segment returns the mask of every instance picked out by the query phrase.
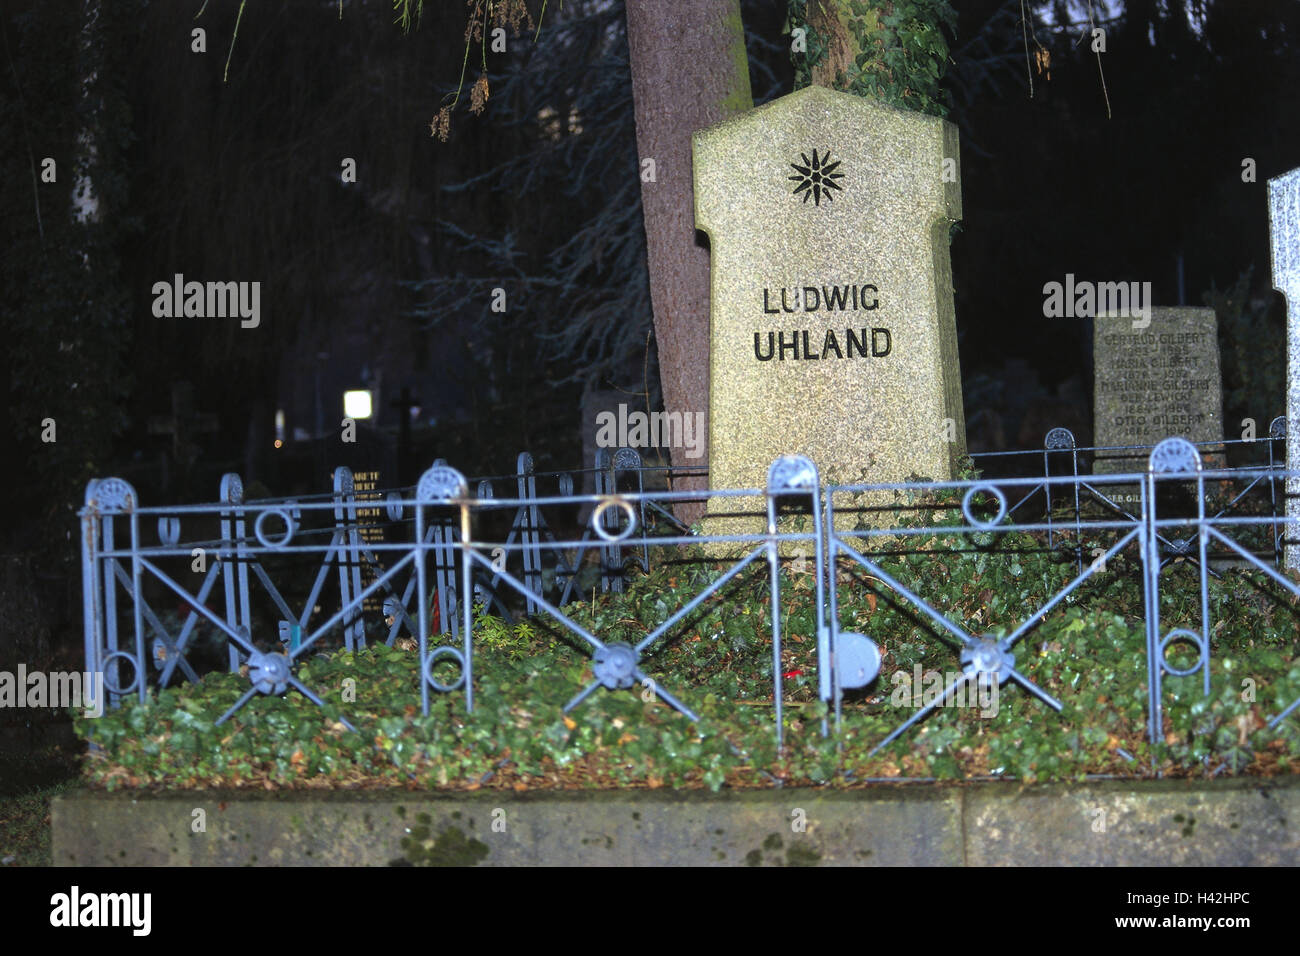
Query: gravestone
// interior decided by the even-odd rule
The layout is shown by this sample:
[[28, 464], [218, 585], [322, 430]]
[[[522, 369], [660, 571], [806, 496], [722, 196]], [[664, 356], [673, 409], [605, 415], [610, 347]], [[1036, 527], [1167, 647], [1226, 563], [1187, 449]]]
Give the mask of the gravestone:
[[[763, 487], [771, 460], [782, 454], [804, 454], [816, 462], [824, 482], [900, 482], [913, 474], [945, 480], [966, 449], [949, 254], [951, 224], [961, 216], [957, 130], [943, 120], [820, 87], [809, 87], [694, 134], [695, 218], [711, 245], [709, 463], [712, 488]], [[712, 513], [737, 512], [736, 503], [714, 498]]]
[[[389, 435], [367, 424], [356, 423], [354, 442], [342, 442], [332, 438], [322, 441], [324, 454], [334, 460], [323, 487], [333, 488], [333, 466], [342, 465], [348, 467], [352, 474], [356, 509], [356, 525], [362, 548], [382, 544], [386, 541], [385, 527], [388, 519], [384, 501], [386, 490], [396, 486], [391, 477], [397, 470], [395, 447]], [[369, 587], [389, 564], [389, 556], [385, 551], [372, 552], [381, 570], [377, 572], [364, 562], [361, 571], [361, 588]], [[363, 611], [368, 615], [379, 615], [387, 592], [382, 589], [363, 601]]]
[[[631, 401], [636, 401], [636, 397], [630, 397], [627, 392], [611, 389], [599, 389], [588, 386], [583, 392], [580, 404], [580, 432], [582, 440], [582, 473], [580, 485], [580, 494], [594, 494], [596, 487], [594, 465], [598, 448], [599, 418], [609, 412], [617, 413], [620, 404], [626, 405]], [[591, 508], [584, 508], [584, 514], [589, 512]], [[610, 448], [611, 455], [616, 449]]]
[[[388, 552], [372, 550], [372, 545], [383, 545], [386, 541], [385, 526], [387, 519], [381, 471], [375, 467], [368, 470], [352, 470], [355, 505], [355, 524], [362, 551], [370, 549], [378, 566], [378, 570], [364, 559], [361, 564], [360, 582], [363, 589], [372, 585], [381, 573], [387, 570]], [[364, 599], [362, 607], [363, 613], [370, 615], [381, 612], [387, 592], [382, 589]], [[332, 486], [333, 477], [331, 473], [330, 480]]]
[[[1222, 392], [1216, 313], [1210, 308], [1150, 308], [1149, 324], [1136, 323], [1131, 316], [1100, 315], [1094, 318], [1094, 446], [1153, 446], [1174, 435], [1198, 443], [1223, 441]], [[1093, 473], [1108, 474], [1146, 471], [1151, 448], [1096, 452]], [[1116, 500], [1128, 503], [1137, 501], [1137, 485], [1109, 485], [1098, 489]], [[1222, 446], [1200, 448], [1204, 468], [1221, 468], [1225, 464]]]
[[[1292, 472], [1300, 471], [1300, 443], [1291, 436], [1300, 435], [1300, 167], [1268, 181], [1272, 279], [1274, 288], [1284, 295], [1287, 305], [1287, 444], [1286, 469]], [[1284, 564], [1286, 568], [1300, 570], [1300, 527], [1291, 524], [1285, 532]], [[1286, 483], [1286, 515], [1293, 522], [1300, 521], [1300, 479], [1291, 478]]]
[[[364, 546], [382, 545], [385, 541], [384, 523], [387, 519], [385, 509], [379, 504], [385, 496], [380, 486], [381, 474], [377, 469], [353, 473], [356, 502], [375, 502], [376, 506], [360, 507], [356, 511], [359, 535]], [[384, 551], [373, 552], [380, 569], [366, 565], [362, 572], [362, 587], [366, 588], [372, 585], [382, 571], [386, 569], [387, 555]], [[367, 597], [363, 603], [363, 611], [369, 613], [381, 610], [385, 594], [382, 590]]]

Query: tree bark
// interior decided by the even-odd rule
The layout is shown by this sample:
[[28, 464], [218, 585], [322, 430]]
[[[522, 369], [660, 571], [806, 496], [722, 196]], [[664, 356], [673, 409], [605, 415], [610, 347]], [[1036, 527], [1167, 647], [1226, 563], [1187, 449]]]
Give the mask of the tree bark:
[[78, 66], [83, 114], [83, 124], [78, 132], [76, 164], [76, 180], [72, 198], [72, 213], [75, 223], [93, 225], [99, 221], [99, 201], [95, 191], [94, 174], [98, 159], [97, 128], [102, 101], [99, 95], [100, 75], [103, 67], [102, 46], [103, 25], [100, 0], [84, 0], [82, 7], [82, 20], [78, 46]]
[[808, 0], [806, 8], [807, 27], [828, 42], [826, 56], [812, 67], [811, 76], [812, 85], [841, 90], [845, 90], [847, 74], [858, 52], [854, 39], [845, 22], [846, 11], [834, 0]]
[[[686, 448], [672, 448], [673, 466], [698, 469], [707, 463], [707, 427], [709, 404], [709, 254], [695, 239], [691, 136], [695, 132], [753, 107], [739, 0], [673, 0], [669, 3], [627, 0], [626, 11], [639, 157], [641, 161], [643, 214], [647, 243], [651, 301], [665, 411], [689, 414], [703, 412], [705, 458], [689, 459]], [[703, 504], [677, 509], [678, 516], [689, 522], [699, 519]], [[676, 489], [704, 489], [708, 483], [703, 478], [676, 482]], [[654, 159], [654, 181], [647, 181], [647, 159]]]

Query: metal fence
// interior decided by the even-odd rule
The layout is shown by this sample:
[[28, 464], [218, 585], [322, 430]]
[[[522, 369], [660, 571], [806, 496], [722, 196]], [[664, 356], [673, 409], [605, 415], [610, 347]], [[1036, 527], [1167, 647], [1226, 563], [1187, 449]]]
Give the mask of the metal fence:
[[[413, 488], [359, 495], [347, 468], [336, 469], [331, 492], [297, 499], [245, 500], [239, 476], [225, 475], [216, 504], [146, 507], [129, 484], [116, 477], [90, 482], [81, 512], [86, 670], [102, 674], [110, 707], [129, 694], [144, 702], [149, 684], [201, 679], [191, 660], [200, 623], [220, 634], [230, 670], [247, 667], [249, 689], [217, 722], [225, 721], [259, 695], [296, 691], [322, 707], [322, 698], [296, 676], [297, 664], [333, 640], [352, 650], [372, 641], [414, 640], [418, 645], [422, 713], [429, 714], [431, 694], [461, 694], [466, 711], [474, 709], [474, 608], [545, 615], [589, 648], [593, 680], [564, 707], [569, 712], [595, 693], [650, 688], [662, 701], [695, 721], [690, 690], [642, 670], [647, 651], [673, 638], [675, 628], [740, 575], [765, 575], [771, 598], [772, 708], [769, 716], [779, 745], [783, 739], [782, 619], [792, 600], [782, 567], [793, 559], [810, 566], [814, 584], [817, 693], [829, 706], [822, 733], [839, 732], [845, 690], [868, 687], [880, 673], [881, 649], [871, 637], [840, 626], [837, 570], [857, 566], [946, 636], [959, 675], [936, 700], [919, 708], [875, 746], [883, 748], [955, 696], [979, 687], [1015, 685], [1053, 712], [1063, 705], [1017, 666], [1017, 647], [1086, 581], [1124, 552], [1140, 565], [1144, 603], [1148, 737], [1160, 740], [1166, 677], [1199, 675], [1209, 696], [1214, 630], [1208, 582], [1228, 562], [1254, 569], [1297, 598], [1300, 588], [1279, 571], [1286, 518], [1280, 513], [1284, 427], [1275, 422], [1269, 438], [1249, 444], [1258, 464], [1210, 468], [1190, 442], [1173, 437], [1146, 451], [1145, 469], [1121, 474], [1088, 474], [1083, 467], [1095, 449], [1077, 448], [1069, 431], [1052, 429], [1042, 450], [1020, 454], [1042, 460], [1041, 473], [1011, 478], [849, 485], [824, 483], [811, 460], [790, 456], [772, 462], [765, 488], [675, 492], [671, 470], [645, 466], [634, 449], [599, 452], [593, 495], [574, 494], [575, 473], [535, 475], [531, 457], [520, 455], [515, 476], [471, 482], [444, 462], [436, 462]], [[926, 577], [903, 581], [881, 563], [902, 544], [943, 535], [987, 543], [1007, 530], [1039, 535], [1053, 548], [1071, 552], [1078, 573], [1004, 637], [982, 634], [928, 602]], [[634, 644], [601, 638], [564, 612], [580, 589], [622, 590], [627, 573], [689, 548], [722, 570]], [[704, 501], [713, 512], [750, 510], [752, 527], [732, 533], [690, 530], [673, 515], [678, 503]], [[1162, 623], [1160, 589], [1196, 587], [1200, 620]], [[907, 523], [900, 517], [936, 496], [956, 502], [945, 525]], [[1195, 649], [1195, 663], [1180, 668], [1168, 659], [1176, 643]], [[1273, 728], [1300, 706], [1300, 697], [1267, 718]], [[438, 680], [434, 666], [451, 662], [460, 672], [454, 681]], [[1181, 488], [1184, 502], [1170, 513], [1165, 491]], [[1196, 571], [1170, 580], [1174, 560]], [[888, 502], [863, 520], [863, 502]], [[792, 508], [806, 517], [801, 523], [782, 518]]]

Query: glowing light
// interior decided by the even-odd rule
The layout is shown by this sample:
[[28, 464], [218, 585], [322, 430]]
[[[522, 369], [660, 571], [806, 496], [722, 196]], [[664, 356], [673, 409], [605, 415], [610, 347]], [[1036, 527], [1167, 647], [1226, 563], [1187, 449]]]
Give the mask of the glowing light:
[[358, 420], [363, 419], [369, 419], [372, 415], [372, 393], [368, 390], [350, 390], [343, 393], [344, 413], [346, 417]]

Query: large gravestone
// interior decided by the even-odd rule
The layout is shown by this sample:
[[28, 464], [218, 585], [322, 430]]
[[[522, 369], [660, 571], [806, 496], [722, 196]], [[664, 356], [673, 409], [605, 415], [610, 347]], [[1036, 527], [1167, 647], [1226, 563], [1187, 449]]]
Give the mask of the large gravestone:
[[[805, 454], [817, 464], [824, 480], [836, 482], [892, 482], [915, 474], [948, 479], [966, 447], [949, 255], [951, 224], [961, 216], [957, 131], [947, 121], [819, 87], [809, 87], [694, 135], [695, 217], [711, 244], [710, 485], [714, 488], [762, 487], [771, 461], [781, 454]], [[736, 510], [723, 499], [713, 499], [720, 510]]]
[[[1287, 444], [1286, 467], [1289, 472], [1300, 472], [1300, 441], [1295, 436], [1300, 435], [1300, 167], [1268, 181], [1269, 199], [1272, 279], [1274, 288], [1283, 294], [1287, 303]], [[1289, 569], [1300, 570], [1300, 526], [1292, 524], [1285, 531], [1284, 565]], [[1300, 522], [1300, 479], [1291, 478], [1286, 482], [1286, 515], [1293, 522]]]
[[[1216, 314], [1212, 308], [1151, 308], [1148, 323], [1135, 323], [1131, 316], [1102, 315], [1094, 318], [1094, 446], [1145, 446], [1126, 451], [1097, 451], [1094, 473], [1145, 472], [1151, 447], [1174, 435], [1198, 443], [1223, 441], [1222, 390]], [[1205, 467], [1223, 467], [1222, 445], [1201, 448]], [[1124, 485], [1103, 489], [1109, 496], [1125, 501], [1136, 501], [1137, 487]]]

